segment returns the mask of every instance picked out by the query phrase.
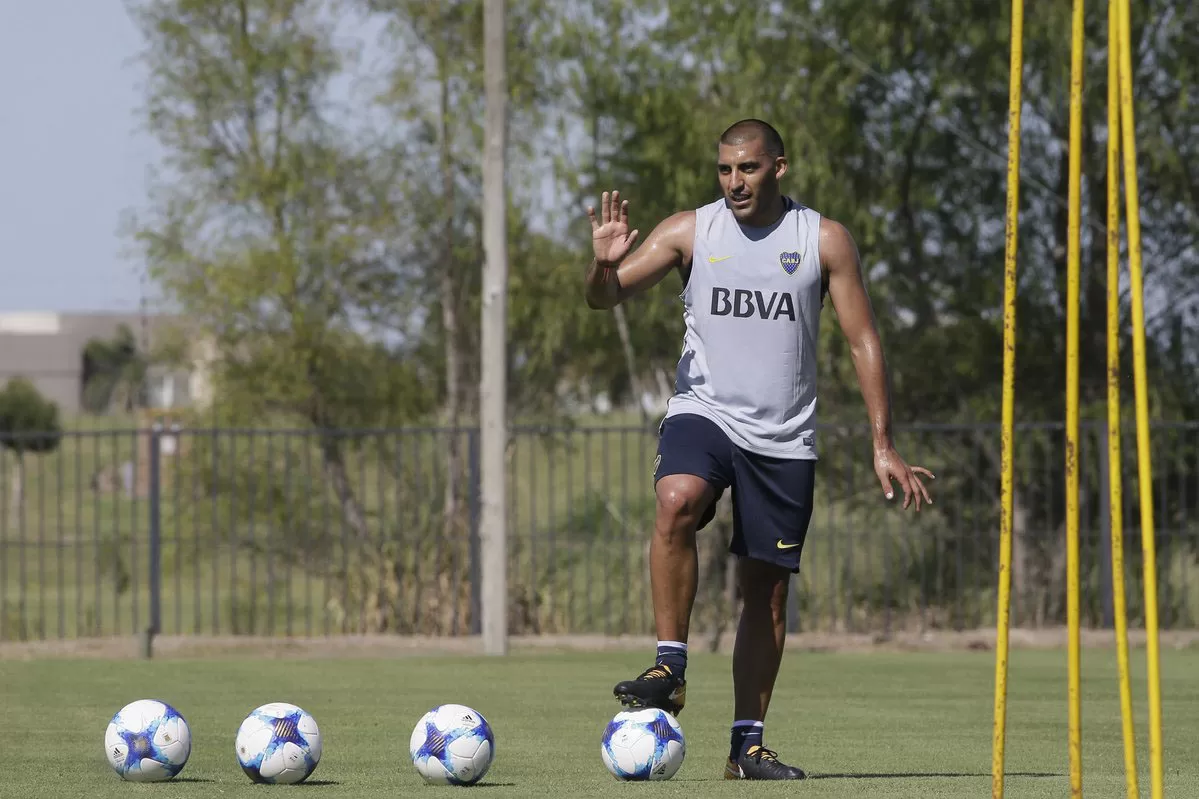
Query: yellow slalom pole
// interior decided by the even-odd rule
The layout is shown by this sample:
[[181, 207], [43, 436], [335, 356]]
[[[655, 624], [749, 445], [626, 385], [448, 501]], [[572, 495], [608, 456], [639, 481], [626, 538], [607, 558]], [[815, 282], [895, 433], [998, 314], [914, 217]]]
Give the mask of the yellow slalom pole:
[[1013, 453], [1015, 387], [1017, 260], [1023, 49], [1023, 0], [1013, 0], [1011, 22], [1009, 109], [1009, 151], [1007, 175], [1003, 334], [1003, 365], [1001, 443], [1001, 493], [1002, 499], [998, 582], [997, 589], [998, 600], [994, 708], [992, 779], [992, 799], [1002, 799], [1004, 790], [1004, 766], [1006, 723], [1013, 519], [1014, 474]]
[[1082, 781], [1080, 654], [1079, 478], [1078, 469], [1079, 437], [1079, 339], [1082, 117], [1084, 67], [1084, 0], [1073, 0], [1069, 129], [1066, 336], [1066, 417], [1065, 488], [1067, 571], [1066, 579], [1068, 631], [1068, 741], [1071, 799], [1082, 799]]
[[1151, 797], [1159, 799], [1163, 796], [1163, 768], [1160, 671], [1155, 538], [1147, 381], [1142, 259], [1139, 219], [1139, 200], [1136, 168], [1135, 129], [1132, 94], [1131, 26], [1129, 0], [1119, 0], [1119, 34], [1121, 122], [1132, 307], [1135, 404], [1137, 436], [1138, 484], [1140, 498], [1145, 616], [1147, 647], [1149, 698]]
[[1119, 340], [1120, 308], [1119, 273], [1120, 171], [1119, 40], [1118, 0], [1109, 0], [1108, 16], [1107, 163], [1107, 371], [1109, 494], [1111, 541], [1112, 587], [1122, 722], [1127, 799], [1139, 799], [1135, 738], [1130, 679], [1124, 563]]

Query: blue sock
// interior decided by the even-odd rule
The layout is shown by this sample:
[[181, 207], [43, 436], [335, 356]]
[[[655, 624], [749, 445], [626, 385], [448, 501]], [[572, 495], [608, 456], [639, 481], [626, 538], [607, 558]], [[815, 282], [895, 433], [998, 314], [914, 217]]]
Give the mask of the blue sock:
[[734, 722], [731, 732], [730, 759], [735, 760], [745, 753], [751, 746], [763, 746], [763, 722], [751, 720], [739, 720]]
[[672, 673], [683, 679], [687, 663], [687, 646], [686, 642], [668, 641], [657, 641], [656, 665], [665, 665], [669, 667]]

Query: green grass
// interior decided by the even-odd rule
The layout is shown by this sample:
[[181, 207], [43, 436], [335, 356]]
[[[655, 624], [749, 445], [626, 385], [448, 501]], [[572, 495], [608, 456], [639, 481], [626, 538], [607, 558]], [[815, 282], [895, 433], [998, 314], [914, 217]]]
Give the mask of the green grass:
[[[616, 710], [608, 686], [645, 665], [643, 653], [587, 654], [516, 654], [508, 658], [248, 659], [0, 662], [0, 705], [5, 709], [0, 741], [4, 796], [262, 796], [238, 769], [232, 752], [234, 732], [246, 712], [267, 700], [295, 701], [315, 715], [326, 741], [324, 756], [304, 795], [336, 797], [431, 796], [455, 789], [425, 788], [406, 757], [408, 736], [419, 715], [435, 704], [450, 701], [469, 703], [487, 716], [497, 735], [497, 758], [486, 779], [486, 795], [572, 797], [645, 795], [703, 797], [779, 795], [779, 786], [726, 783], [719, 779], [731, 713], [728, 657], [696, 654], [690, 670], [688, 705], [680, 719], [688, 742], [687, 759], [673, 781], [638, 788], [616, 783], [602, 767], [597, 744], [604, 724]], [[955, 797], [987, 795], [990, 773], [992, 653], [813, 653], [792, 651], [785, 661], [767, 727], [767, 743], [820, 778], [787, 789], [786, 794], [822, 797]], [[1068, 794], [1064, 652], [1014, 651], [1011, 660], [1007, 784], [1009, 797], [1058, 797]], [[173, 785], [135, 786], [122, 783], [103, 759], [102, 738], [107, 718], [127, 701], [153, 696], [172, 702], [188, 719], [194, 736], [191, 760]], [[1119, 716], [1113, 652], [1084, 651], [1084, 786], [1089, 797], [1124, 796]], [[1163, 655], [1166, 793], [1174, 797], [1199, 796], [1199, 651], [1182, 650]], [[1143, 651], [1132, 654], [1143, 792], [1148, 788]]]

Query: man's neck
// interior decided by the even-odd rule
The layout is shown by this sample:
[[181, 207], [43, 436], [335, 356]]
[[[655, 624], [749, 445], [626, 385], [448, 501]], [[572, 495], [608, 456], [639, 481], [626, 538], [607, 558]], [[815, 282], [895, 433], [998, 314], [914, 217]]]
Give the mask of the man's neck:
[[779, 194], [767, 208], [763, 208], [757, 218], [741, 223], [743, 226], [753, 228], [767, 228], [775, 224], [784, 214], [786, 210], [787, 204], [783, 196]]

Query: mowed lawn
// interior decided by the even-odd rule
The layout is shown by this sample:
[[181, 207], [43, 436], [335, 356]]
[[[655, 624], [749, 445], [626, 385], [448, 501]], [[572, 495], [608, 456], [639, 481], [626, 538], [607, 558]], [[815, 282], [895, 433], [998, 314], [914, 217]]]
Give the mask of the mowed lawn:
[[[407, 759], [408, 738], [415, 722], [428, 707], [450, 701], [472, 705], [491, 721], [497, 737], [497, 757], [482, 790], [486, 796], [777, 796], [782, 786], [756, 783], [727, 783], [720, 779], [731, 712], [729, 657], [697, 654], [689, 671], [689, 700], [680, 720], [689, 744], [685, 763], [672, 782], [620, 785], [603, 770], [598, 737], [617, 707], [610, 693], [612, 682], [640, 671], [646, 658], [631, 653], [519, 654], [502, 659], [456, 657], [381, 659], [237, 659], [129, 661], [82, 660], [0, 661], [0, 795], [13, 797], [262, 796], [264, 790], [333, 797], [432, 796], [464, 789], [425, 787]], [[833, 653], [792, 651], [785, 663], [767, 727], [767, 743], [812, 772], [815, 779], [781, 789], [784, 795], [822, 797], [989, 797], [993, 662], [992, 653]], [[1014, 651], [1011, 660], [1007, 796], [1058, 797], [1068, 795], [1066, 735], [1066, 669], [1064, 652]], [[192, 725], [192, 758], [173, 784], [140, 786], [121, 782], [104, 760], [102, 738], [109, 717], [126, 702], [147, 696], [172, 702]], [[254, 787], [240, 771], [233, 756], [233, 736], [243, 716], [259, 703], [291, 701], [314, 713], [325, 738], [324, 758], [306, 786]], [[1114, 651], [1086, 650], [1084, 654], [1084, 751], [1086, 796], [1123, 797], [1122, 755]], [[1164, 652], [1166, 794], [1175, 797], [1199, 797], [1199, 650]], [[1149, 795], [1144, 651], [1135, 650], [1134, 692], [1143, 795]]]

